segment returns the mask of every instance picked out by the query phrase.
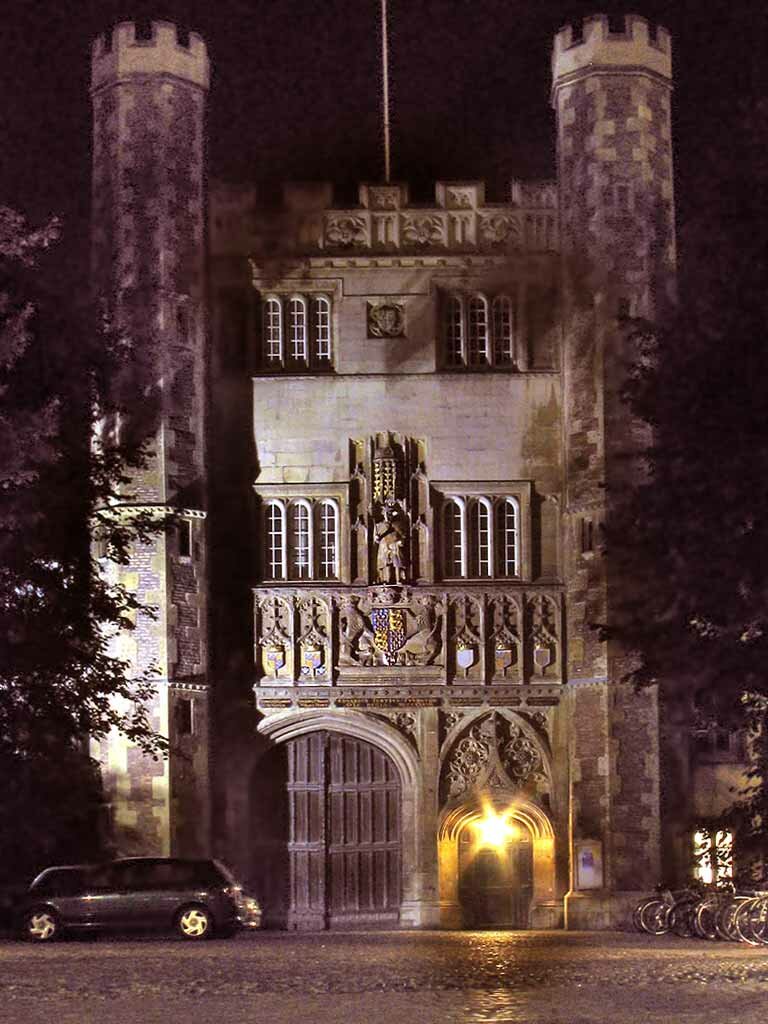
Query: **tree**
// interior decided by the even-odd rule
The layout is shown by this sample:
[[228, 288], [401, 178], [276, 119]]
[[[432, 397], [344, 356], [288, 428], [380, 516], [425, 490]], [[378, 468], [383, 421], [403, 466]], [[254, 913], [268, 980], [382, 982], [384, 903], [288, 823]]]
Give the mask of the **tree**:
[[0, 207], [0, 779], [0, 874], [18, 878], [52, 859], [97, 854], [100, 834], [95, 826], [100, 797], [97, 772], [87, 753], [87, 742], [117, 728], [154, 756], [162, 755], [166, 741], [152, 731], [146, 704], [153, 691], [151, 674], [131, 679], [128, 665], [110, 652], [110, 634], [133, 627], [137, 605], [134, 596], [105, 579], [92, 555], [89, 529], [96, 523], [106, 555], [124, 563], [131, 540], [157, 527], [139, 516], [128, 520], [109, 511], [147, 455], [140, 436], [94, 442], [96, 418], [108, 423], [126, 412], [121, 396], [125, 381], [143, 372], [128, 340], [109, 327], [86, 302], [80, 309], [72, 301], [45, 289], [43, 282], [55, 272], [56, 222], [32, 230], [19, 213]]
[[[619, 578], [628, 584], [610, 631], [639, 656], [633, 676], [638, 685], [659, 683], [668, 702], [702, 693], [717, 701], [721, 714], [744, 715], [765, 734], [765, 701], [745, 701], [744, 694], [768, 695], [768, 446], [765, 439], [768, 422], [768, 253], [765, 248], [765, 211], [768, 206], [768, 101], [745, 104], [737, 119], [710, 116], [710, 123], [729, 124], [728, 147], [713, 142], [702, 154], [700, 175], [690, 184], [697, 203], [682, 232], [679, 305], [659, 323], [626, 322], [627, 343], [634, 348], [634, 365], [623, 391], [631, 413], [652, 428], [644, 455], [647, 474], [613, 506], [606, 530], [607, 548]], [[762, 779], [751, 801], [758, 830], [768, 831], [768, 819], [757, 810], [768, 794], [768, 777], [758, 768], [756, 778]]]

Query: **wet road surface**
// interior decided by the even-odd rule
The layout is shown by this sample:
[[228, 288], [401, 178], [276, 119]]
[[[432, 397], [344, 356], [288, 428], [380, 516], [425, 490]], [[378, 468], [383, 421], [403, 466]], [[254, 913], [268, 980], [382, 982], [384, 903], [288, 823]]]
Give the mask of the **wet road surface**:
[[649, 1020], [681, 1024], [763, 1024], [768, 1012], [768, 950], [728, 944], [614, 933], [500, 932], [260, 933], [196, 944], [163, 937], [72, 940], [41, 948], [13, 941], [0, 942], [0, 1023], [53, 1022], [60, 1024], [169, 1024], [191, 1021], [212, 1021], [230, 1024], [372, 1024], [381, 1020], [391, 1024], [474, 1024], [644, 1024]]

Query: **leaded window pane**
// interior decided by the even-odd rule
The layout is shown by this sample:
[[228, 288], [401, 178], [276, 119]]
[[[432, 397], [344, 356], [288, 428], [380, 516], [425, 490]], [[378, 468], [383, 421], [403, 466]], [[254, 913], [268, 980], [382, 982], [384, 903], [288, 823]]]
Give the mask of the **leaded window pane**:
[[463, 362], [463, 328], [462, 303], [458, 296], [451, 296], [447, 299], [445, 311], [445, 327], [446, 361], [449, 366], [460, 366]]
[[280, 506], [273, 502], [267, 504], [266, 513], [266, 577], [274, 580], [283, 579], [284, 549], [283, 516]]
[[290, 353], [291, 360], [295, 363], [308, 365], [307, 322], [306, 305], [304, 299], [296, 297], [290, 300], [289, 305]]
[[463, 551], [462, 518], [461, 511], [456, 501], [450, 501], [445, 505], [444, 514], [444, 545], [445, 575], [449, 577], [459, 577], [463, 575]]
[[338, 578], [337, 555], [337, 515], [335, 506], [326, 500], [320, 504], [319, 525], [319, 555], [318, 566], [320, 578], [326, 579]]
[[514, 308], [511, 299], [507, 296], [498, 296], [494, 301], [493, 306], [494, 346], [494, 358], [496, 365], [511, 365], [515, 363], [514, 338], [515, 325], [514, 320]]
[[515, 503], [509, 499], [505, 499], [497, 509], [497, 545], [499, 568], [499, 576], [515, 577], [519, 575], [519, 541], [517, 508]]
[[330, 301], [324, 297], [317, 297], [313, 301], [314, 345], [315, 360], [319, 363], [331, 363], [331, 328]]
[[491, 520], [489, 508], [483, 501], [476, 501], [472, 510], [472, 538], [475, 555], [475, 566], [477, 575], [483, 577], [491, 577], [493, 574], [491, 560]]
[[264, 351], [265, 359], [268, 364], [282, 364], [282, 313], [280, 301], [275, 298], [268, 298], [265, 304], [264, 311]]
[[481, 296], [473, 296], [469, 301], [468, 307], [469, 365], [474, 366], [486, 365], [489, 363], [488, 312], [487, 301]]
[[311, 558], [310, 535], [311, 523], [309, 510], [304, 503], [291, 506], [291, 535], [292, 545], [291, 560], [292, 578], [299, 579], [311, 578]]

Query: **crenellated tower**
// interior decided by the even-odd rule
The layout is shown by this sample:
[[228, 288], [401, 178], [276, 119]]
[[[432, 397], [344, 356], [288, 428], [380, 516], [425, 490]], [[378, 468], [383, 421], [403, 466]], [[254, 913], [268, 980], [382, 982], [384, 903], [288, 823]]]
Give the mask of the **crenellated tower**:
[[[568, 667], [573, 726], [570, 740], [572, 879], [565, 912], [569, 927], [603, 926], [621, 918], [635, 891], [655, 885], [660, 871], [659, 721], [656, 697], [650, 692], [638, 695], [622, 681], [632, 663], [613, 641], [603, 641], [591, 624], [610, 622], [619, 588], [627, 587], [601, 552], [599, 528], [612, 501], [639, 471], [631, 456], [644, 436], [619, 397], [628, 362], [619, 318], [625, 315], [653, 318], [671, 301], [674, 283], [675, 248], [671, 132], [670, 128], [671, 48], [669, 33], [634, 15], [615, 20], [600, 15], [562, 29], [554, 40], [552, 101], [557, 113], [557, 154], [561, 240], [564, 271], [564, 351], [566, 591], [569, 644]], [[590, 842], [598, 843], [603, 857], [602, 885], [585, 893], [578, 884], [580, 850], [590, 851]]]
[[150, 439], [150, 459], [126, 489], [126, 515], [131, 507], [177, 513], [179, 522], [147, 543], [136, 543], [129, 565], [108, 569], [156, 613], [139, 617], [134, 630], [117, 638], [117, 651], [139, 671], [152, 667], [160, 674], [155, 726], [170, 738], [172, 750], [168, 762], [150, 762], [117, 736], [102, 745], [105, 780], [112, 799], [116, 843], [122, 853], [202, 853], [208, 849], [208, 752], [205, 498], [205, 394], [204, 119], [210, 67], [204, 42], [195, 33], [182, 40], [174, 25], [156, 21], [145, 39], [132, 23], [122, 23], [92, 46], [93, 147], [92, 270], [95, 289], [136, 354], [126, 386], [131, 412], [120, 428]]

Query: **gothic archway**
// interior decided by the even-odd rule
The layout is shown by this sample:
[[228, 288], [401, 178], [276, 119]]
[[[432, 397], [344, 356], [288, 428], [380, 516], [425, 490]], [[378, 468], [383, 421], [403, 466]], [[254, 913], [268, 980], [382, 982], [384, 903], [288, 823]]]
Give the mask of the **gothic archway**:
[[[512, 711], [502, 710], [466, 715], [452, 724], [442, 744], [440, 788], [442, 807], [438, 840], [441, 902], [455, 908], [454, 920], [468, 926], [527, 926], [535, 909], [552, 903], [555, 891], [555, 835], [548, 809], [551, 784], [551, 763], [543, 716], [535, 719]], [[499, 843], [494, 851], [475, 841], [475, 825], [489, 815], [501, 816], [509, 827], [509, 839]], [[507, 902], [494, 918], [483, 905]]]
[[404, 893], [402, 882], [411, 879], [414, 841], [413, 812], [417, 760], [415, 751], [403, 735], [386, 723], [355, 712], [291, 712], [268, 717], [258, 728], [286, 749], [288, 768], [286, 791], [290, 821], [288, 848], [290, 882], [287, 915], [287, 927], [313, 929], [357, 925], [391, 927], [399, 922]]

